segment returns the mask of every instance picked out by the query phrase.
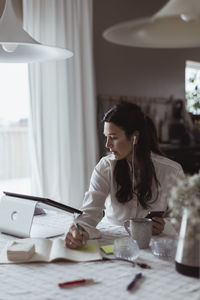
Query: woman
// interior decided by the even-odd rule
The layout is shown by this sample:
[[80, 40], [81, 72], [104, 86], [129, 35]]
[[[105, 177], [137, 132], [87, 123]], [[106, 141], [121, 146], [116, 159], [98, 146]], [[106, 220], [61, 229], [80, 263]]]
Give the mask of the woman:
[[[109, 150], [112, 153], [102, 158], [95, 168], [91, 178], [89, 190], [85, 195], [83, 207], [83, 214], [77, 217], [75, 221], [76, 225], [72, 225], [66, 236], [66, 247], [75, 248], [83, 244], [90, 238], [96, 238], [100, 236], [100, 232], [96, 228], [97, 224], [100, 222], [104, 215], [105, 209], [105, 217], [114, 224], [122, 225], [126, 219], [138, 217], [145, 217], [149, 211], [162, 211], [166, 212], [168, 207], [167, 190], [168, 179], [171, 175], [176, 176], [182, 176], [183, 172], [181, 166], [177, 163], [164, 157], [158, 147], [157, 136], [155, 128], [150, 118], [144, 115], [139, 106], [126, 102], [114, 106], [104, 115], [104, 134], [106, 138], [106, 146]], [[164, 230], [165, 222], [163, 218], [159, 217], [153, 217], [153, 235], [159, 234]]]

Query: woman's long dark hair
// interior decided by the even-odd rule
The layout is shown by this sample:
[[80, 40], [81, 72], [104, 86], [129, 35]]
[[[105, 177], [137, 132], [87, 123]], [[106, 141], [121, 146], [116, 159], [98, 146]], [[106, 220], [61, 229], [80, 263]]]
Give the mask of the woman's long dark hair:
[[[152, 184], [154, 179], [154, 181], [158, 191], [159, 182], [156, 176], [155, 168], [151, 159], [151, 151], [161, 155], [162, 154], [159, 148], [156, 129], [153, 122], [150, 117], [144, 115], [140, 107], [135, 104], [127, 102], [123, 102], [116, 105], [106, 113], [103, 119], [104, 122], [111, 122], [123, 129], [128, 139], [136, 131], [140, 132], [138, 142], [135, 146], [135, 155], [136, 155], [139, 167], [140, 177], [136, 187], [136, 191], [138, 198], [138, 200], [143, 208], [148, 208], [148, 203], [152, 197]], [[133, 196], [132, 180], [128, 163], [126, 159], [117, 160], [114, 171], [114, 176], [117, 186], [116, 198], [121, 203], [125, 203], [131, 200]]]

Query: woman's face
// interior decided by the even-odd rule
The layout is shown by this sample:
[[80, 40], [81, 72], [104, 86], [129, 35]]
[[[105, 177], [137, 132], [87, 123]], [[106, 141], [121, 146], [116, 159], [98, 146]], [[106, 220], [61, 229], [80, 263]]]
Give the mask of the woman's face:
[[105, 146], [107, 147], [114, 156], [116, 160], [120, 160], [126, 158], [131, 161], [132, 150], [133, 144], [133, 140], [131, 137], [130, 139], [126, 137], [125, 131], [113, 123], [111, 122], [105, 122], [104, 125], [104, 134], [106, 138], [106, 142]]

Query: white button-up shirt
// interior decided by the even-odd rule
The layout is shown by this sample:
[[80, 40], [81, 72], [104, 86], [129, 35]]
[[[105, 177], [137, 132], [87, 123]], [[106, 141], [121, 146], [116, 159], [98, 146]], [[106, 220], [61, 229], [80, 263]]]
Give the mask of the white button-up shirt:
[[156, 200], [157, 192], [157, 188], [154, 181], [152, 185], [152, 200], [147, 204], [151, 207], [144, 209], [139, 202], [135, 194], [131, 200], [125, 203], [120, 203], [116, 198], [116, 183], [114, 177], [114, 168], [117, 161], [110, 155], [103, 157], [96, 166], [91, 177], [89, 190], [85, 194], [82, 210], [83, 210], [83, 214], [78, 217], [77, 221], [89, 234], [90, 238], [98, 237], [100, 235], [99, 231], [95, 228], [104, 216], [104, 210], [105, 212], [105, 218], [109, 221], [117, 225], [123, 225], [124, 221], [131, 218], [140, 217], [145, 217], [149, 211], [167, 211], [169, 195], [169, 179], [172, 177], [180, 177], [184, 176], [182, 168], [178, 163], [162, 156], [152, 153], [151, 157], [154, 165], [157, 178], [160, 184], [158, 187], [158, 196]]

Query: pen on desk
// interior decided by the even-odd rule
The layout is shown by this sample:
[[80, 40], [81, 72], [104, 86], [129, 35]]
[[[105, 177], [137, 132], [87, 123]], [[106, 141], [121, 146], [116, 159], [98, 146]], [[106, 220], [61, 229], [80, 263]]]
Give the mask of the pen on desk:
[[69, 281], [61, 283], [58, 283], [58, 286], [61, 288], [73, 286], [84, 284], [94, 283], [93, 282], [95, 281], [92, 279], [78, 279], [80, 280]]
[[134, 278], [127, 287], [127, 290], [131, 290], [135, 285], [137, 281], [141, 278], [142, 278], [142, 273], [137, 273]]

